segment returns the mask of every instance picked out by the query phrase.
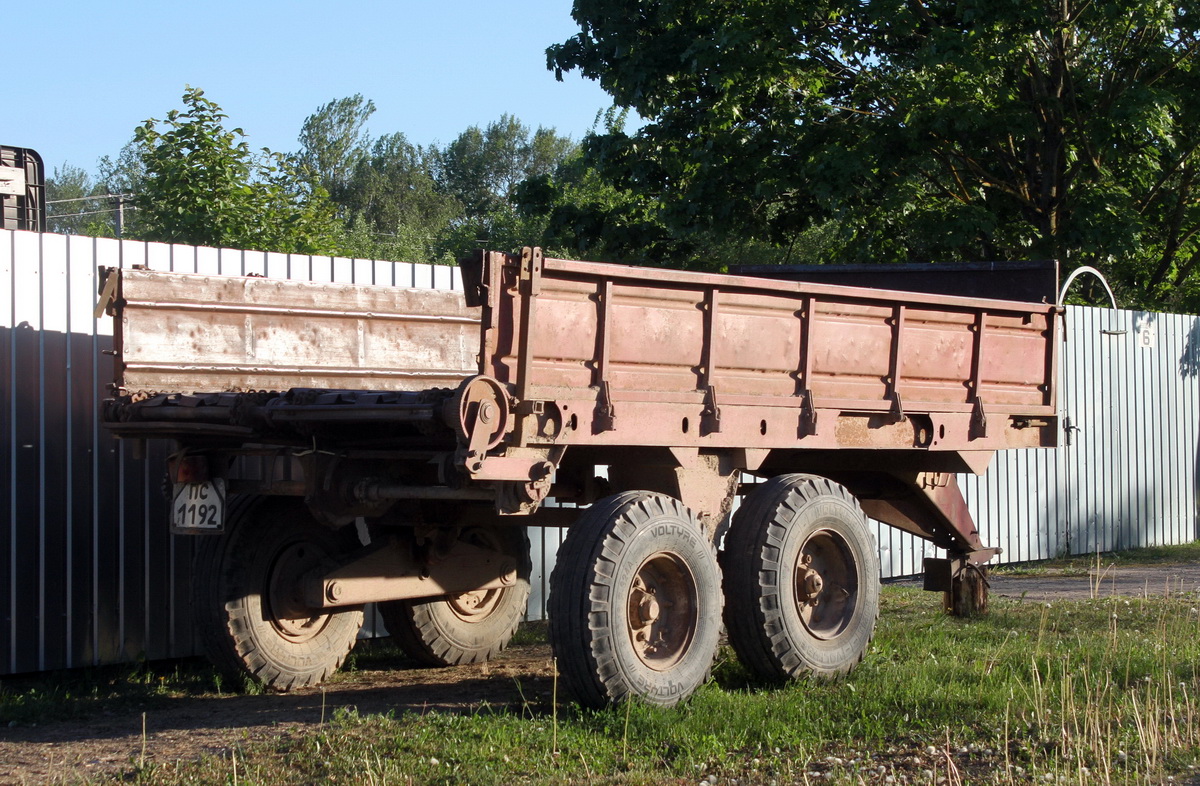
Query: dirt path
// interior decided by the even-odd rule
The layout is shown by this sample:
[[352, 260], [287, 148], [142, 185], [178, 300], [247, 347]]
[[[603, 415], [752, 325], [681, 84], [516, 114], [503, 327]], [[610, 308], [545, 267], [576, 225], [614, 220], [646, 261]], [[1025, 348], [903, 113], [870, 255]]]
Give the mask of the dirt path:
[[[551, 690], [552, 666], [547, 645], [529, 645], [512, 648], [487, 666], [429, 669], [381, 667], [343, 674], [327, 687], [276, 695], [181, 698], [146, 707], [145, 758], [150, 761], [171, 761], [209, 754], [225, 755], [238, 741], [309, 732], [340, 708], [353, 708], [363, 713], [461, 711], [487, 704], [518, 709], [525, 703], [546, 703]], [[84, 777], [124, 772], [143, 755], [142, 708], [124, 709], [119, 712], [103, 712], [84, 719], [0, 729], [0, 784], [75, 782]], [[1097, 576], [1073, 576], [1049, 573], [1032, 576], [992, 576], [991, 596], [1033, 601], [1076, 600], [1093, 597], [1160, 595], [1165, 593], [1200, 592], [1200, 564], [1108, 569]]]
[[[225, 753], [235, 744], [251, 739], [309, 732], [342, 707], [363, 713], [461, 711], [486, 704], [517, 709], [525, 702], [547, 702], [552, 686], [552, 667], [548, 645], [512, 647], [491, 664], [440, 669], [384, 668], [346, 673], [325, 687], [272, 695], [237, 695], [169, 700], [169, 705], [146, 708], [145, 758], [149, 761], [171, 761]], [[105, 712], [85, 719], [0, 729], [0, 784], [75, 782], [84, 777], [125, 772], [142, 757], [142, 709], [123, 710], [119, 713]]]
[[1186, 564], [1112, 568], [1091, 571], [1085, 576], [1049, 572], [1032, 576], [1016, 576], [992, 575], [989, 580], [991, 597], [1002, 597], [1032, 601], [1077, 600], [1115, 596], [1136, 597], [1200, 592], [1200, 564]]

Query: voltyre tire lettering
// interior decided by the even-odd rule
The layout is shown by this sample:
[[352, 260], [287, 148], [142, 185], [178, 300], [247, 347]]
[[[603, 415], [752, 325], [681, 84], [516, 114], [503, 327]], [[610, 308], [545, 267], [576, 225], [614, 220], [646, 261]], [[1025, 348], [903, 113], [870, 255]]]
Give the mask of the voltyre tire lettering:
[[860, 505], [845, 488], [825, 478], [800, 473], [774, 477], [749, 494], [733, 518], [722, 555], [725, 580], [725, 621], [731, 643], [741, 662], [763, 680], [780, 681], [808, 675], [821, 679], [846, 675], [862, 660], [872, 638], [879, 607], [879, 560]]
[[678, 500], [655, 492], [629, 491], [594, 503], [570, 529], [560, 549], [552, 576], [549, 603], [551, 645], [565, 683], [582, 705], [598, 707], [635, 697], [658, 706], [672, 706], [692, 694], [709, 676], [720, 634], [721, 582], [716, 556], [696, 516]]

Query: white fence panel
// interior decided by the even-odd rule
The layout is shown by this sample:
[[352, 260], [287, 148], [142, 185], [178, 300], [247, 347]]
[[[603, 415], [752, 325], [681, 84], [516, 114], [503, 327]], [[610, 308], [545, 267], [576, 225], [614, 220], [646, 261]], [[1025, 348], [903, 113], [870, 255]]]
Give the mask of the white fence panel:
[[168, 535], [160, 483], [165, 447], [153, 444], [145, 459], [134, 459], [129, 445], [114, 440], [101, 428], [97, 415], [111, 378], [112, 319], [94, 319], [98, 268], [147, 265], [153, 269], [226, 275], [260, 274], [304, 280], [384, 283], [429, 288], [436, 283], [446, 289], [455, 280], [448, 269], [436, 278], [430, 269], [418, 279], [411, 264], [338, 259], [0, 230], [0, 478], [0, 542], [6, 547], [0, 565], [0, 674], [5, 674], [189, 655], [195, 653], [189, 601], [192, 541]]

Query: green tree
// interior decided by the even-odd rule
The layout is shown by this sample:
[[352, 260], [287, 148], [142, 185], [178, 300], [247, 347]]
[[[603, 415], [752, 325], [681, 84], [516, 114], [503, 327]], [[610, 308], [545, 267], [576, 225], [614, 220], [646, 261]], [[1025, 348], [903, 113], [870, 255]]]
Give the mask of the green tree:
[[606, 135], [623, 133], [627, 113], [611, 108], [600, 115], [581, 146], [577, 147], [552, 170], [527, 177], [514, 188], [513, 199], [519, 212], [530, 221], [541, 219], [542, 246], [560, 255], [636, 264], [657, 263], [664, 259], [680, 260], [688, 252], [679, 245], [682, 241], [665, 226], [659, 215], [659, 205], [630, 189], [618, 187], [595, 166], [587, 152], [590, 146]]
[[580, 147], [558, 165], [553, 172], [525, 179], [515, 188], [513, 200], [528, 226], [537, 226], [541, 245], [556, 255], [635, 264], [721, 270], [734, 263], [765, 264], [786, 261], [814, 261], [807, 243], [784, 249], [743, 235], [731, 236], [711, 231], [677, 231], [668, 224], [661, 200], [643, 194], [596, 164], [596, 155], [609, 137], [623, 134], [626, 114], [612, 107], [601, 114]]
[[145, 165], [146, 152], [144, 146], [135, 138], [126, 143], [115, 157], [104, 156], [99, 160], [97, 180], [109, 194], [132, 194], [138, 191], [146, 174]]
[[439, 152], [436, 176], [440, 189], [463, 206], [463, 216], [456, 224], [457, 244], [460, 252], [484, 243], [495, 243], [509, 233], [519, 218], [514, 208], [516, 187], [525, 180], [550, 174], [577, 148], [569, 138], [560, 136], [552, 129], [540, 128], [533, 132], [513, 116], [507, 114], [482, 129], [473, 125]]
[[425, 262], [453, 262], [444, 249], [448, 225], [462, 214], [462, 205], [435, 184], [434, 173], [438, 151], [410, 144], [403, 133], [391, 133], [372, 140], [365, 125], [375, 110], [373, 102], [358, 94], [326, 103], [304, 121], [299, 138], [301, 147], [295, 157], [310, 183], [327, 189], [343, 224], [342, 244], [345, 252], [355, 256]]
[[117, 208], [114, 200], [105, 197], [108, 193], [103, 183], [97, 183], [85, 169], [65, 163], [61, 168], [56, 166], [46, 181], [46, 193], [49, 231], [67, 234], [82, 234], [94, 236], [111, 236], [115, 234], [114, 216]]
[[141, 239], [297, 253], [336, 253], [339, 234], [332, 206], [323, 187], [306, 182], [291, 159], [264, 149], [260, 155], [252, 154], [240, 128], [226, 130], [222, 122], [228, 117], [198, 89], [188, 87], [183, 95], [184, 111], [171, 110], [164, 121], [148, 120], [135, 131], [134, 144], [142, 165], [135, 201], [138, 212], [138, 234]]
[[[135, 139], [131, 139], [118, 153], [115, 157], [103, 156], [98, 163], [97, 188], [109, 194], [135, 195], [140, 191], [142, 182], [145, 176], [145, 148]], [[122, 219], [123, 225], [121, 233], [125, 237], [138, 238], [143, 236], [140, 230], [139, 215], [136, 203], [126, 198]], [[107, 226], [94, 228], [86, 233], [108, 236], [116, 235], [115, 216], [110, 216]]]
[[549, 178], [579, 150], [571, 140], [543, 127], [532, 131], [511, 114], [483, 127], [472, 126], [443, 148], [414, 145], [399, 131], [372, 139], [365, 127], [375, 108], [373, 102], [358, 94], [322, 105], [304, 121], [295, 158], [310, 183], [327, 189], [342, 221], [340, 242], [345, 252], [356, 256], [443, 263], [481, 245], [506, 249], [546, 242], [550, 205], [519, 204], [519, 189], [526, 180]]
[[297, 155], [298, 163], [313, 182], [325, 188], [336, 203], [341, 201], [357, 168], [366, 156], [369, 145], [369, 137], [365, 129], [366, 122], [375, 111], [374, 103], [360, 94], [334, 100], [319, 108], [303, 122], [299, 138], [301, 149]]
[[1089, 263], [1109, 272], [1127, 299], [1146, 306], [1200, 308], [1200, 194], [1197, 190], [1200, 15], [1190, 4], [1118, 0], [997, 3], [986, 0], [753, 0], [736, 4], [721, 0], [577, 0], [573, 12], [582, 32], [548, 51], [549, 65], [559, 72], [575, 69], [599, 81], [620, 106], [635, 109], [648, 122], [634, 134], [611, 133], [591, 140], [588, 158], [614, 183], [662, 204], [662, 217], [676, 231], [754, 238], [781, 248], [832, 226], [837, 238], [826, 253], [832, 261], [940, 261], [1058, 257], [1068, 268]]
[[461, 213], [461, 206], [453, 198], [439, 191], [434, 178], [431, 152], [409, 143], [403, 133], [391, 133], [376, 139], [365, 157], [357, 165], [343, 202], [353, 215], [364, 217], [381, 232], [391, 232], [402, 226], [420, 227], [430, 234], [437, 233]]

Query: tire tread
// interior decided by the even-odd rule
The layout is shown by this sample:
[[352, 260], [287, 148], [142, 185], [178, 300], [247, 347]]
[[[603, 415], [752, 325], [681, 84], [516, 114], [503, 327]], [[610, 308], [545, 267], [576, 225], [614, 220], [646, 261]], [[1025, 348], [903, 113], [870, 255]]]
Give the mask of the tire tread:
[[[872, 609], [871, 632], [863, 646], [836, 669], [817, 669], [788, 643], [782, 611], [765, 599], [778, 596], [775, 585], [764, 577], [791, 569], [777, 564], [787, 529], [802, 508], [823, 497], [836, 498], [853, 507], [866, 522], [857, 501], [843, 486], [820, 476], [796, 473], [777, 476], [763, 483], [749, 495], [733, 518], [722, 553], [725, 587], [725, 623], [731, 644], [742, 663], [762, 679], [780, 682], [806, 675], [827, 678], [845, 675], [861, 661], [873, 636], [874, 622], [878, 615], [878, 603]], [[861, 580], [874, 581], [878, 575], [877, 557], [872, 547], [864, 550]]]
[[[551, 591], [548, 604], [550, 620], [550, 639], [560, 672], [568, 688], [583, 705], [601, 707], [638, 694], [622, 672], [612, 637], [615, 598], [609, 592], [621, 559], [641, 530], [640, 522], [667, 515], [694, 522], [702, 537], [699, 523], [682, 503], [666, 495], [643, 491], [628, 491], [611, 496], [592, 505], [570, 529], [559, 550], [556, 564], [551, 576]], [[715, 642], [692, 689], [708, 679], [716, 652]], [[719, 586], [720, 570], [709, 543], [712, 565]], [[670, 700], [654, 699], [663, 704], [674, 703], [687, 695]], [[720, 605], [719, 593], [715, 604]]]
[[[319, 658], [320, 664], [315, 668], [289, 668], [262, 651], [256, 644], [254, 624], [250, 620], [244, 597], [225, 598], [230, 588], [238, 586], [245, 579], [238, 554], [247, 547], [244, 539], [258, 517], [280, 513], [271, 510], [272, 498], [257, 496], [240, 496], [231, 501], [226, 520], [226, 532], [220, 536], [207, 536], [195, 553], [192, 599], [197, 633], [203, 652], [220, 671], [232, 676], [245, 675], [275, 690], [285, 691], [321, 683], [339, 669], [356, 643], [356, 634], [325, 641], [311, 640], [295, 646], [295, 653]], [[351, 626], [355, 634], [363, 623], [362, 608], [351, 608], [337, 612], [338, 619], [331, 622]]]

